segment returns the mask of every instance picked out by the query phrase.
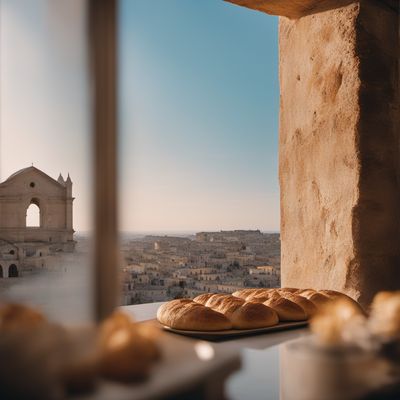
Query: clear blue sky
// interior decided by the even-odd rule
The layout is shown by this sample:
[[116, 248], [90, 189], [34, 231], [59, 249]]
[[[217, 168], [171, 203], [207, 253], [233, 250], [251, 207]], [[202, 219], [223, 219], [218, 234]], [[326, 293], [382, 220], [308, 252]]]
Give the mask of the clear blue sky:
[[[146, 231], [179, 231], [242, 228], [279, 229], [279, 195], [277, 166], [278, 116], [279, 103], [277, 18], [236, 6], [220, 0], [121, 0], [119, 22], [120, 32], [120, 170], [121, 228], [125, 230]], [[74, 185], [74, 226], [76, 230], [87, 230], [91, 227], [90, 114], [85, 35], [85, 8], [82, 0], [1, 0], [0, 31], [1, 180], [32, 163], [53, 177], [70, 172]]]
[[142, 230], [181, 230], [255, 228], [270, 230], [279, 230], [279, 195], [277, 166], [279, 95], [278, 68], [278, 19], [218, 0], [122, 0], [120, 10], [120, 94], [121, 152], [122, 228]]

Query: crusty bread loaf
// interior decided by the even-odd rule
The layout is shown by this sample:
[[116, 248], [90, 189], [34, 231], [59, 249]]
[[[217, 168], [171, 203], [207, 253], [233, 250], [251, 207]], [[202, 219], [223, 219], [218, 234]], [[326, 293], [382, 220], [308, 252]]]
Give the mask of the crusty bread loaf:
[[276, 311], [278, 315], [280, 321], [302, 321], [307, 319], [306, 313], [302, 307], [292, 301], [287, 299], [283, 297], [273, 297], [262, 303], [270, 307]]
[[[200, 302], [192, 301], [187, 299], [175, 300], [166, 303], [159, 308], [157, 315], [158, 320], [163, 324], [176, 329], [189, 330], [202, 330], [206, 331], [232, 329], [252, 329], [276, 325], [279, 321], [276, 311], [269, 307], [261, 303], [252, 303], [231, 295], [221, 294], [213, 294], [210, 296], [199, 295], [195, 299]], [[221, 322], [221, 318], [216, 318], [215, 314], [222, 316], [226, 320]], [[199, 303], [206, 301], [206, 306]], [[225, 321], [229, 321], [230, 325], [226, 325]], [[204, 309], [209, 310], [208, 315]]]
[[292, 293], [282, 293], [282, 297], [286, 298], [300, 306], [305, 311], [307, 318], [308, 319], [312, 317], [317, 311], [317, 306], [312, 302], [306, 298]]
[[257, 295], [251, 295], [247, 297], [246, 298], [245, 300], [249, 302], [259, 303], [263, 303], [267, 300], [270, 299], [271, 296], [267, 294], [261, 294]]
[[234, 292], [232, 295], [236, 297], [242, 298], [244, 299], [250, 295], [255, 293], [259, 291], [261, 289], [259, 288], [248, 288], [240, 290]]
[[277, 300], [282, 297], [287, 299], [295, 303], [301, 307], [304, 311], [307, 317], [308, 318], [315, 314], [317, 310], [316, 306], [311, 301], [304, 297], [294, 294], [292, 290], [288, 291], [284, 289], [276, 289], [278, 290], [269, 291], [265, 293], [259, 293], [253, 294], [247, 297], [245, 301], [259, 302], [264, 303], [269, 300]]
[[300, 289], [293, 294], [304, 297], [310, 301], [318, 308], [319, 308], [327, 304], [331, 301], [341, 298], [346, 299], [351, 302], [358, 307], [361, 312], [365, 313], [364, 309], [361, 306], [358, 302], [347, 295], [338, 291], [332, 290], [324, 290], [304, 289]]
[[307, 297], [317, 292], [316, 290], [308, 288], [309, 289], [298, 289], [294, 294], [300, 295], [304, 297]]
[[332, 298], [330, 298], [327, 296], [319, 292], [310, 293], [312, 292], [309, 293], [305, 295], [301, 294], [301, 296], [306, 298], [312, 302], [317, 308], [318, 309], [323, 306], [332, 301]]
[[279, 289], [276, 289], [279, 293], [284, 292], [295, 293], [299, 290], [296, 288], [277, 288]]
[[225, 315], [201, 304], [188, 299], [181, 299], [177, 300], [173, 300], [162, 305], [160, 307], [157, 312], [157, 318], [160, 323], [175, 329], [201, 331], [214, 331], [230, 329], [232, 328], [232, 323]]
[[333, 290], [329, 290], [325, 289], [323, 290], [318, 290], [318, 292], [323, 294], [329, 297], [336, 297], [334, 298], [343, 297], [350, 297], [345, 294], [344, 293]]
[[194, 298], [193, 301], [194, 301], [201, 304], [205, 305], [209, 298], [215, 294], [212, 293], [206, 293], [199, 295]]
[[343, 293], [333, 290], [321, 290], [318, 292], [322, 294], [333, 300], [340, 299], [345, 299], [352, 303], [354, 306], [358, 307], [361, 312], [365, 314], [365, 312], [361, 305], [355, 300], [349, 296]]
[[344, 293], [333, 290], [319, 290], [318, 293], [320, 293], [330, 298], [335, 299], [340, 298], [344, 298], [349, 299], [349, 300], [354, 302], [354, 300], [350, 297]]
[[243, 299], [227, 295], [229, 296], [221, 296], [210, 299], [213, 305], [214, 310], [222, 313], [231, 320], [234, 328], [239, 329], [251, 329], [271, 326], [276, 325], [279, 321], [276, 312], [272, 309], [260, 303], [245, 302]]
[[213, 308], [218, 306], [222, 302], [226, 299], [228, 299], [232, 297], [234, 297], [228, 294], [213, 294], [213, 296], [211, 296], [205, 304], [208, 307]]
[[279, 323], [279, 319], [276, 311], [273, 309], [261, 303], [245, 302], [241, 307], [237, 307], [235, 311], [231, 307], [230, 319], [234, 327], [238, 329], [252, 329], [273, 326]]
[[233, 312], [239, 307], [243, 306], [246, 302], [242, 299], [231, 295], [225, 295], [222, 297], [217, 295], [214, 297], [206, 304], [215, 310], [224, 314], [229, 318]]
[[249, 301], [263, 303], [267, 300], [271, 299], [272, 298], [280, 298], [281, 296], [278, 292], [274, 290], [269, 290], [271, 291], [261, 291], [253, 293], [246, 297], [246, 301]]

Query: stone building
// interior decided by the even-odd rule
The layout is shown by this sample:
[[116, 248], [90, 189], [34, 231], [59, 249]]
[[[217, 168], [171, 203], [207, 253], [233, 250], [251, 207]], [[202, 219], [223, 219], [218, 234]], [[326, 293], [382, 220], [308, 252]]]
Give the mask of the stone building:
[[[0, 277], [15, 277], [20, 275], [23, 270], [30, 270], [40, 267], [47, 267], [46, 260], [50, 256], [59, 252], [72, 252], [75, 247], [73, 224], [73, 209], [72, 182], [69, 176], [64, 182], [62, 175], [56, 180], [32, 166], [18, 171], [0, 184]], [[27, 210], [32, 205], [37, 206], [39, 214], [39, 221], [38, 226], [27, 226]]]

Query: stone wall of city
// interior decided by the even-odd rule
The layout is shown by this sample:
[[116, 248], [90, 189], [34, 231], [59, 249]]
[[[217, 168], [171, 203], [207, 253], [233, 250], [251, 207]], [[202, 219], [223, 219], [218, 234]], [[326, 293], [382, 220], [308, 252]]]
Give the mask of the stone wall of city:
[[177, 298], [192, 297], [205, 292], [230, 293], [243, 287], [280, 287], [280, 237], [278, 233], [263, 233], [258, 230], [237, 230], [238, 231], [202, 232], [185, 237], [171, 236], [147, 236], [139, 238], [124, 238], [122, 245], [124, 264], [122, 275], [123, 286], [122, 295], [122, 305], [163, 301]]

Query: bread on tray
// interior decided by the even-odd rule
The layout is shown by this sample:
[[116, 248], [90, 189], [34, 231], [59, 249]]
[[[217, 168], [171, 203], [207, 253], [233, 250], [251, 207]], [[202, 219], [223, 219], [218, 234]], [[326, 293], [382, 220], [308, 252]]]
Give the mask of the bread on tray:
[[169, 327], [180, 330], [207, 331], [215, 331], [233, 329], [253, 329], [273, 326], [281, 322], [305, 321], [313, 317], [319, 310], [324, 305], [340, 298], [348, 298], [362, 310], [357, 302], [346, 295], [336, 291], [330, 290], [299, 289], [293, 288], [246, 288], [235, 292], [231, 295], [210, 293], [201, 294], [193, 299], [185, 299], [173, 300], [162, 305], [159, 309], [157, 315], [159, 322]]

